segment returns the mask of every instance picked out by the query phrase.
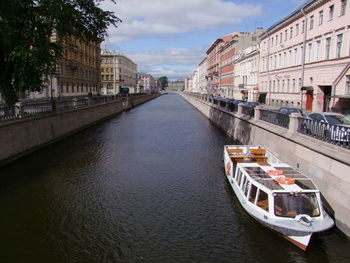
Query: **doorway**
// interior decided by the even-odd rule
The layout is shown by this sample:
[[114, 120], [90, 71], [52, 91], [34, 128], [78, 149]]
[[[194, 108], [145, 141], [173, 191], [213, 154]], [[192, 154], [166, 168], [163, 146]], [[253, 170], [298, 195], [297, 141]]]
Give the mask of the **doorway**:
[[313, 99], [313, 91], [307, 91], [306, 96], [306, 111], [312, 111]]
[[331, 94], [332, 88], [331, 86], [320, 86], [320, 88], [323, 93], [323, 100], [322, 111], [324, 112], [328, 112], [329, 110], [330, 102], [331, 98]]

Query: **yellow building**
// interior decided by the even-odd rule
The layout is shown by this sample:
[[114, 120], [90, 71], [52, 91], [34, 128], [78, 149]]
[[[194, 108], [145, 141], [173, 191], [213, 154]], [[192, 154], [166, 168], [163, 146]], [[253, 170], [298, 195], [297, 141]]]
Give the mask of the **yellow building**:
[[63, 53], [63, 57], [59, 62], [57, 66], [57, 73], [54, 77], [52, 82], [53, 88], [52, 92], [53, 96], [67, 96], [82, 95], [90, 93], [94, 94], [99, 92], [100, 82], [100, 42], [91, 43], [83, 42], [72, 36], [70, 43], [66, 43]]
[[[86, 42], [80, 41], [75, 37], [71, 37], [67, 42], [67, 39], [63, 45], [64, 47], [62, 57], [58, 62], [56, 66], [56, 72], [49, 77], [41, 92], [30, 92], [28, 97], [35, 98], [51, 97], [55, 98], [67, 96], [77, 96], [100, 93], [100, 42]], [[57, 41], [57, 35], [55, 32], [50, 39], [54, 42]]]
[[101, 83], [102, 81], [101, 90], [101, 94], [118, 94], [121, 87], [128, 87], [130, 93], [137, 93], [137, 65], [131, 60], [123, 55], [117, 54], [113, 52], [103, 51], [101, 55]]

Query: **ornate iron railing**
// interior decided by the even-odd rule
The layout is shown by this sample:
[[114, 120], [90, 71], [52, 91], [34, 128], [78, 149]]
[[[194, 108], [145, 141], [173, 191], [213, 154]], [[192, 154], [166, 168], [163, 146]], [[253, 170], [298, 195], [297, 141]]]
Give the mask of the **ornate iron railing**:
[[[101, 104], [118, 100], [122, 100], [124, 98], [120, 95], [109, 95], [105, 96], [100, 96], [82, 97], [82, 96], [75, 98], [70, 97], [64, 99], [46, 100], [42, 100], [38, 101], [32, 100], [27, 102], [23, 101], [11, 107], [6, 107], [0, 104], [0, 121], [3, 123], [12, 120], [21, 119], [26, 118], [32, 116], [38, 116], [43, 114], [47, 114], [53, 112], [62, 112], [88, 107], [94, 105]], [[140, 94], [130, 94], [127, 96], [132, 97], [146, 95], [144, 92]]]
[[238, 110], [238, 104], [236, 103], [228, 102], [227, 105], [227, 109], [228, 107], [229, 111], [233, 112], [237, 112]]
[[242, 105], [242, 114], [249, 117], [254, 118], [255, 112], [255, 108], [250, 106]]
[[303, 117], [299, 117], [298, 122], [298, 132], [311, 137], [333, 144], [349, 149], [350, 149], [350, 127], [343, 126], [341, 125], [331, 124]]
[[284, 128], [289, 128], [289, 115], [280, 113], [275, 111], [269, 110], [260, 109], [260, 120], [262, 120]]

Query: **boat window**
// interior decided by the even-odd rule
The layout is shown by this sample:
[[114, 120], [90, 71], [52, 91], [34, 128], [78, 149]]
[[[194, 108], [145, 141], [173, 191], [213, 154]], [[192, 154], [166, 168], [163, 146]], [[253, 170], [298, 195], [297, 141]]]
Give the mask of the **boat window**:
[[250, 183], [247, 179], [246, 187], [245, 185], [244, 195], [247, 197], [250, 186]]
[[239, 175], [238, 182], [238, 186], [242, 185], [241, 184], [242, 178], [243, 176], [241, 172]]
[[305, 214], [312, 217], [316, 217], [320, 215], [320, 211], [318, 206], [316, 194], [314, 193], [297, 193], [293, 194], [285, 193], [276, 193], [274, 199], [274, 211], [276, 216], [287, 217], [294, 217], [300, 214]]
[[253, 184], [252, 183], [250, 192], [249, 197], [249, 201], [253, 203], [255, 203], [256, 196], [257, 192], [257, 187]]
[[267, 212], [269, 211], [268, 200], [268, 194], [260, 189], [259, 189], [257, 202], [257, 206], [258, 206], [263, 209], [267, 211]]
[[243, 176], [243, 182], [241, 188], [243, 191], [244, 193], [245, 189], [247, 180], [247, 177], [245, 176]]
[[[239, 182], [240, 182], [241, 174], [242, 176], [241, 170], [238, 170], [238, 175], [237, 173], [236, 181]], [[238, 183], [238, 184], [239, 184], [240, 183]]]

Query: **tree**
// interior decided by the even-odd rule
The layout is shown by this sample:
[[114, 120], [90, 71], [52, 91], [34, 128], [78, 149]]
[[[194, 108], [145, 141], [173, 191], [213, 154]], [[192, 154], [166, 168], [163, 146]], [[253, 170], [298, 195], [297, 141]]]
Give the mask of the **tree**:
[[[56, 63], [62, 55], [62, 51], [65, 41], [74, 36], [83, 41], [102, 41], [106, 35], [107, 26], [112, 25], [116, 26], [121, 20], [111, 12], [102, 10], [98, 5], [104, 0], [0, 0], [0, 94], [6, 105], [12, 106], [18, 99], [18, 94], [22, 93], [27, 90], [34, 91], [40, 90], [43, 82], [48, 75], [55, 72]], [[52, 36], [55, 32], [58, 37], [56, 41], [52, 41]]]
[[164, 91], [167, 86], [168, 88], [168, 78], [165, 76], [161, 77], [160, 76], [159, 80], [161, 83], [161, 87]]

